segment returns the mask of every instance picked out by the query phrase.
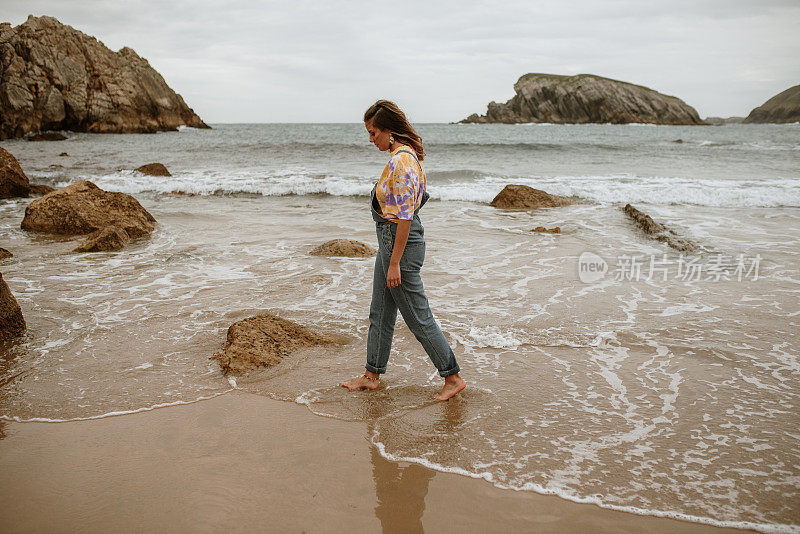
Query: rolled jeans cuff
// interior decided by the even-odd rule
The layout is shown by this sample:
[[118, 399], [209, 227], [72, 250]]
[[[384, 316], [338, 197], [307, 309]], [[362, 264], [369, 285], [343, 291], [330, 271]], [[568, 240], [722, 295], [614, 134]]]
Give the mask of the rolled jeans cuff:
[[365, 369], [371, 372], [378, 374], [382, 374], [386, 372], [386, 367], [380, 369], [371, 365], [368, 363], [365, 365]]
[[454, 367], [448, 370], [439, 371], [439, 373], [441, 377], [445, 377], [456, 374], [460, 372], [460, 367], [456, 364]]

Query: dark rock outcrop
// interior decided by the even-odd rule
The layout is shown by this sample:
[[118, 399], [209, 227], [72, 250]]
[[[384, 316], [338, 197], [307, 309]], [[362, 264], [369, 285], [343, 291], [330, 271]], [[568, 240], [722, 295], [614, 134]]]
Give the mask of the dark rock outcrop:
[[152, 176], [172, 176], [168, 170], [163, 164], [159, 163], [151, 163], [142, 166], [134, 170], [135, 171]]
[[528, 186], [509, 184], [499, 193], [494, 198], [490, 203], [491, 206], [498, 208], [509, 208], [513, 209], [518, 208], [524, 209], [548, 207], [557, 207], [569, 205], [578, 203], [576, 201], [563, 197], [549, 194], [541, 190], [535, 189]]
[[623, 210], [639, 227], [643, 231], [655, 239], [665, 243], [673, 249], [683, 252], [689, 252], [697, 250], [698, 246], [689, 240], [679, 237], [677, 233], [661, 224], [654, 221], [650, 216], [645, 214], [629, 204], [625, 204]]
[[203, 128], [209, 128], [165, 82], [161, 75], [133, 50], [127, 46], [114, 53], [98, 40], [52, 18], [28, 16], [27, 21], [13, 28], [9, 23], [0, 23], [0, 139], [7, 139], [45, 130], [65, 130], [104, 133], [147, 133], [177, 129], [181, 125]]
[[676, 97], [664, 95], [646, 87], [588, 74], [569, 76], [535, 73], [522, 75], [514, 86], [516, 95], [504, 104], [490, 102], [485, 116], [472, 115], [460, 122], [465, 123], [580, 123], [644, 123], [686, 125], [704, 124], [694, 109]]
[[326, 256], [355, 257], [373, 257], [377, 252], [375, 249], [363, 243], [354, 240], [346, 239], [335, 239], [326, 242], [314, 248], [310, 253], [311, 255]]
[[708, 124], [715, 126], [720, 126], [730, 124], [739, 124], [745, 121], [745, 117], [732, 116], [734, 117], [721, 118], [723, 117], [708, 117], [703, 120]]
[[223, 350], [210, 358], [219, 361], [223, 373], [239, 375], [251, 369], [271, 367], [279, 363], [291, 352], [301, 348], [327, 344], [343, 344], [347, 342], [344, 337], [314, 332], [303, 326], [268, 313], [264, 313], [237, 322], [230, 326], [227, 333], [227, 341]]
[[42, 133], [35, 134], [27, 138], [28, 141], [58, 141], [65, 140], [68, 138], [62, 134], [58, 132], [44, 132]]
[[0, 260], [5, 259], [12, 257], [13, 257], [13, 253], [12, 253], [6, 249], [2, 248], [0, 248]]
[[0, 273], [0, 339], [7, 339], [21, 335], [26, 329], [26, 324], [20, 306], [11, 292], [7, 284], [3, 279]]
[[124, 193], [104, 191], [89, 181], [81, 181], [50, 193], [28, 205], [21, 226], [25, 230], [67, 235], [84, 235], [112, 226], [119, 226], [132, 238], [148, 235], [155, 229], [155, 220], [150, 213], [145, 210], [134, 197]]
[[90, 234], [82, 244], [73, 251], [76, 252], [91, 252], [118, 251], [125, 247], [129, 243], [130, 238], [127, 232], [118, 226], [113, 225], [108, 227], [98, 230]]
[[33, 194], [37, 194], [41, 195], [53, 190], [48, 186], [30, 184], [28, 178], [22, 170], [16, 158], [4, 149], [0, 147], [0, 199], [23, 197], [27, 197]]
[[745, 123], [789, 123], [800, 122], [800, 84], [788, 89], [769, 99], [765, 103], [751, 111], [747, 118], [743, 119]]

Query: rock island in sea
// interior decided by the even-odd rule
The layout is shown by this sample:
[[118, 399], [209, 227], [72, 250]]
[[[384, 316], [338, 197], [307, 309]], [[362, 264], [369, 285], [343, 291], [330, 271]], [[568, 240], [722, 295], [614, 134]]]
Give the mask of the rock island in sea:
[[555, 123], [559, 124], [574, 123], [645, 123], [679, 125], [695, 125], [704, 124], [695, 109], [676, 97], [662, 94], [646, 87], [589, 74], [569, 76], [537, 73], [524, 74], [514, 85], [515, 96], [504, 104], [490, 101], [485, 115], [472, 114], [460, 123]]

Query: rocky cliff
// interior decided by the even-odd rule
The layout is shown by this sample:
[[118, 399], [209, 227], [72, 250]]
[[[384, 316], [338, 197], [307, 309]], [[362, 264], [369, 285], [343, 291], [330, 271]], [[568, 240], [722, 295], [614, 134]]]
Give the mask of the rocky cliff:
[[485, 116], [474, 114], [460, 122], [465, 123], [608, 123], [641, 123], [695, 125], [704, 124], [695, 109], [676, 97], [664, 95], [645, 87], [588, 74], [569, 76], [535, 73], [531, 73], [521, 77], [514, 85], [516, 95], [504, 104], [490, 102]]
[[48, 16], [36, 17], [30, 15], [25, 23], [12, 27], [10, 23], [0, 23], [0, 139], [24, 136], [28, 133], [51, 129], [106, 133], [138, 133], [173, 130], [182, 125], [203, 128], [209, 128], [165, 82], [161, 75], [133, 50], [125, 47], [115, 53], [98, 40]]
[[800, 122], [800, 84], [786, 90], [771, 98], [760, 106], [752, 110], [748, 116], [744, 121], [746, 123], [789, 123]]

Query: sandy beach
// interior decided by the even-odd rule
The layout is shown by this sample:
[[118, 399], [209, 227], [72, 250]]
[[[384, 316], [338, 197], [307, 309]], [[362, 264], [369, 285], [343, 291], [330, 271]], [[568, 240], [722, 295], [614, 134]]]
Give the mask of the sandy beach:
[[[800, 190], [792, 177], [798, 155], [795, 126], [730, 127], [423, 125], [432, 198], [422, 211], [427, 247], [423, 278], [432, 310], [458, 358], [469, 387], [446, 405], [430, 399], [442, 386], [430, 360], [404, 321], [398, 317], [384, 389], [369, 396], [348, 392], [337, 384], [361, 374], [364, 364], [374, 257], [316, 257], [311, 250], [334, 237], [376, 246], [368, 195], [384, 155], [365, 146], [362, 125], [228, 125], [149, 136], [77, 134], [59, 144], [4, 142], [34, 182], [60, 188], [85, 178], [107, 191], [129, 193], [158, 221], [153, 232], [116, 252], [74, 253], [78, 240], [20, 228], [33, 197], [0, 202], [0, 246], [12, 252], [0, 269], [28, 324], [24, 334], [0, 346], [0, 483], [7, 508], [0, 531], [145, 530], [412, 531], [421, 524], [428, 531], [678, 531], [740, 526], [770, 533], [798, 532], [798, 349]], [[267, 312], [322, 334], [344, 337], [346, 344], [298, 349], [273, 366], [227, 377], [213, 356], [223, 349], [230, 325]], [[535, 210], [499, 210], [488, 203], [509, 182], [577, 200], [573, 205]], [[685, 254], [641, 231], [623, 209], [628, 202], [699, 248]], [[608, 270], [599, 281], [581, 278], [581, 259], [588, 254], [605, 261]], [[173, 176], [149, 176], [134, 172], [144, 154], [167, 165]], [[538, 226], [561, 229], [555, 234], [530, 231]]]
[[0, 31], [0, 533], [151, 532], [626, 533], [745, 532], [800, 534], [800, 63], [800, 2], [766, 1], [756, 10], [742, 2], [523, 2], [446, 4], [218, 2], [37, 2], [4, 4]]
[[483, 480], [435, 471], [416, 464], [391, 462], [383, 458], [371, 444], [369, 423], [341, 421], [315, 416], [304, 407], [235, 390], [205, 401], [100, 419], [59, 423], [4, 423], [0, 445], [0, 497], [5, 511], [0, 516], [0, 532], [256, 532], [460, 532], [549, 532], [558, 533], [613, 532], [692, 533], [743, 532], [694, 523], [607, 510], [591, 504], [573, 503], [557, 497], [499, 489]]

